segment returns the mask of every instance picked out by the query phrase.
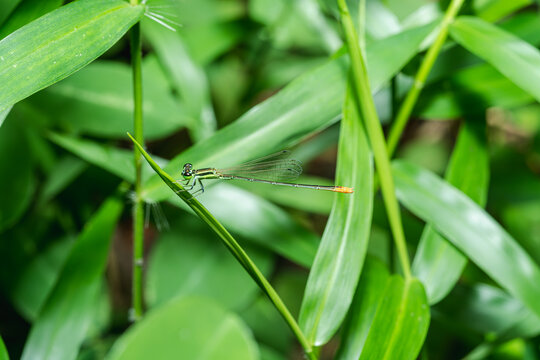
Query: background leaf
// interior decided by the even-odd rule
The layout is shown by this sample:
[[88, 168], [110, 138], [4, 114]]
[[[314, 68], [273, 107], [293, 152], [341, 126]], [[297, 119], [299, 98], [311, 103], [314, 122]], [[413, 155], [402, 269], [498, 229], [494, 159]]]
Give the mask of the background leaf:
[[[485, 141], [485, 126], [483, 122], [476, 119], [471, 119], [463, 124], [447, 171], [446, 180], [483, 207], [486, 202], [489, 173], [489, 167], [487, 149]], [[413, 272], [425, 287], [430, 304], [434, 304], [446, 296], [457, 282], [466, 263], [466, 257], [450, 243], [437, 233], [431, 225], [427, 225], [422, 235], [412, 267]]]
[[213, 358], [242, 360], [258, 358], [258, 350], [248, 330], [238, 317], [226, 311], [215, 303], [203, 298], [187, 297], [172, 301], [161, 307], [154, 310], [117, 340], [107, 359], [140, 359], [177, 357], [191, 359]]
[[17, 6], [6, 21], [0, 26], [0, 39], [2, 39], [14, 31], [31, 21], [61, 6], [63, 2], [62, 0], [51, 0], [47, 1], [31, 0], [22, 0]]
[[540, 305], [536, 300], [540, 294], [540, 268], [509, 234], [483, 210], [471, 200], [456, 189], [433, 174], [411, 164], [400, 161], [394, 161], [393, 170], [398, 198], [404, 203], [406, 207], [420, 217], [428, 222], [497, 282], [537, 314], [540, 315]]
[[[191, 216], [174, 219], [174, 225], [171, 230], [161, 235], [150, 256], [147, 274], [146, 301], [151, 307], [157, 307], [176, 297], [195, 296], [213, 298], [223, 306], [232, 309], [241, 309], [253, 300], [258, 293], [258, 289], [256, 285], [242, 269], [235, 259], [229, 255], [223, 246], [215, 246], [215, 235], [199, 220]], [[272, 257], [260, 249], [247, 247], [246, 250], [265, 276], [269, 274], [273, 266]]]
[[[175, 158], [167, 165], [166, 170], [179, 178], [182, 165], [189, 161], [196, 167], [206, 166], [221, 167], [238, 164], [296, 144], [310, 134], [327, 127], [336, 121], [341, 109], [341, 100], [345, 91], [345, 78], [346, 60], [342, 57], [333, 60], [295, 80], [277, 94], [254, 108], [232, 124], [220, 130], [207, 139], [195, 145]], [[420, 44], [434, 27], [434, 24], [420, 28], [415, 28], [382, 41], [372, 48], [368, 47], [367, 52], [372, 89], [377, 89], [394, 75], [418, 50]], [[143, 197], [156, 201], [168, 198], [169, 193], [158, 179], [154, 178], [145, 185]], [[386, 60], [388, 54], [385, 45], [397, 44], [404, 45], [404, 50], [390, 60]], [[272, 142], [264, 141], [272, 137]]]
[[33, 161], [32, 156], [26, 156], [20, 159], [16, 154], [27, 154], [29, 145], [27, 135], [21, 126], [15, 122], [16, 118], [10, 118], [4, 125], [0, 127], [0, 173], [5, 175], [0, 177], [0, 187], [10, 190], [5, 191], [0, 202], [0, 232], [10, 226], [18, 220], [29, 205], [36, 186], [34, 179], [33, 168]]
[[[0, 42], [0, 83], [10, 91], [0, 93], [0, 112], [8, 107], [37, 91], [58, 81], [83, 67], [107, 50], [142, 16], [143, 10], [142, 6], [131, 6], [126, 2], [118, 0], [81, 0], [62, 7], [21, 28]], [[69, 53], [73, 56], [64, 56]]]
[[389, 271], [381, 261], [368, 255], [357, 287], [352, 306], [349, 310], [349, 314], [344, 329], [343, 338], [336, 359], [359, 359], [366, 340], [368, 335], [378, 306], [384, 294], [390, 275]]
[[203, 139], [211, 135], [216, 129], [216, 120], [210, 97], [210, 91], [208, 81], [203, 68], [193, 60], [179, 34], [173, 32], [154, 22], [143, 21], [143, 33], [147, 37], [154, 47], [158, 57], [166, 72], [170, 76], [173, 88], [177, 91], [188, 114], [195, 120], [192, 127], [195, 140]]
[[40, 359], [75, 358], [92, 320], [94, 315], [91, 310], [95, 303], [101, 283], [101, 279], [107, 258], [111, 238], [118, 218], [122, 209], [122, 204], [118, 199], [110, 198], [100, 209], [86, 226], [69, 255], [54, 288], [48, 298], [32, 328], [23, 353], [22, 359]]
[[388, 280], [372, 323], [360, 359], [416, 359], [426, 336], [430, 320], [430, 313], [425, 292], [421, 283], [416, 279], [405, 280], [398, 275], [393, 275]]
[[345, 100], [338, 153], [338, 160], [336, 172], [336, 184], [355, 188], [353, 194], [335, 194], [333, 207], [314, 261], [306, 287], [299, 319], [299, 323], [311, 343], [318, 346], [328, 342], [341, 324], [352, 300], [365, 257], [371, 221], [373, 201], [373, 162], [366, 137], [354, 98], [354, 90], [350, 86]]
[[540, 100], [540, 87], [539, 83], [540, 79], [540, 54], [537, 49], [520, 39], [493, 25], [473, 17], [459, 17], [450, 27], [450, 34], [454, 40], [476, 55], [488, 62], [517, 85], [532, 95], [535, 99]]
[[[93, 136], [119, 138], [124, 137], [126, 131], [133, 127], [133, 108], [131, 70], [128, 65], [107, 61], [96, 61], [68, 78], [32, 96], [29, 101], [33, 106], [50, 119], [51, 125], [58, 125], [71, 132], [86, 134]], [[143, 62], [143, 76], [145, 80], [143, 86], [144, 98], [143, 105], [145, 138], [152, 139], [167, 136], [185, 126], [192, 126], [193, 121], [188, 115], [185, 107], [181, 106], [172, 95], [167, 78], [154, 56], [147, 56]]]

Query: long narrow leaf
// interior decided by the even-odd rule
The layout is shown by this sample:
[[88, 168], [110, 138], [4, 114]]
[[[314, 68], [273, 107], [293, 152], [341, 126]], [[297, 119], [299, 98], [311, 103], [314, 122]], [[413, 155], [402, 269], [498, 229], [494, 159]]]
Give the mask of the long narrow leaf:
[[233, 313], [228, 312], [217, 304], [205, 298], [191, 297], [184, 297], [169, 302], [151, 312], [141, 321], [124, 333], [115, 343], [107, 358], [109, 360], [125, 360], [168, 359], [172, 358], [183, 359], [195, 359], [254, 360], [259, 358], [255, 340], [246, 325]]
[[352, 87], [349, 87], [345, 101], [338, 152], [338, 159], [336, 173], [336, 182], [341, 185], [354, 187], [355, 193], [335, 195], [333, 207], [327, 224], [313, 265], [311, 269], [303, 300], [299, 321], [310, 342], [318, 346], [327, 342], [334, 334], [343, 321], [352, 300], [365, 257], [369, 236], [373, 205], [373, 162], [356, 104]]
[[430, 312], [426, 295], [421, 282], [414, 278], [403, 279], [398, 274], [390, 277], [383, 293], [361, 355], [360, 360], [370, 359], [377, 360], [393, 359], [408, 360], [416, 359], [426, 336], [430, 320]]
[[497, 27], [478, 18], [462, 16], [457, 19], [450, 28], [450, 33], [453, 39], [473, 53], [489, 63], [516, 84], [540, 101], [540, 53], [538, 49], [517, 37]]
[[23, 352], [22, 359], [74, 359], [91, 323], [93, 315], [92, 308], [98, 293], [109, 250], [110, 241], [118, 218], [123, 207], [121, 199], [112, 198], [103, 204], [101, 208], [86, 226], [73, 247], [56, 284], [48, 298], [31, 330]]
[[[430, 304], [434, 304], [446, 296], [455, 285], [466, 263], [466, 257], [450, 243], [437, 233], [431, 225], [426, 225], [413, 264], [413, 272], [422, 282], [426, 288]], [[462, 191], [481, 206], [485, 205], [487, 194], [489, 171], [489, 162], [485, 140], [485, 122], [470, 121], [465, 123], [462, 128], [447, 172], [446, 179], [449, 183], [455, 186]]]
[[479, 206], [458, 190], [429, 171], [403, 161], [393, 161], [393, 173], [396, 183], [397, 195], [407, 208], [430, 224], [465, 254], [498, 283], [538, 315], [540, 315], [540, 270], [538, 266], [516, 241], [492, 218]]
[[279, 296], [261, 272], [234, 238], [212, 214], [198, 201], [188, 192], [179, 185], [171, 176], [158, 166], [143, 148], [132, 136], [128, 134], [130, 138], [149, 164], [171, 190], [183, 201], [219, 236], [223, 243], [257, 284], [263, 292], [267, 295], [293, 332], [304, 349], [305, 353], [310, 359], [314, 358], [313, 350], [296, 322]]
[[0, 91], [0, 112], [35, 92], [64, 78], [88, 64], [112, 46], [142, 15], [144, 10], [143, 6], [132, 6], [127, 2], [119, 0], [79, 0], [62, 7], [26, 25], [0, 41], [0, 81], [3, 91]]
[[390, 274], [384, 263], [379, 260], [368, 255], [362, 273], [348, 317], [343, 333], [343, 337], [337, 357], [337, 359], [343, 360], [348, 359], [359, 359], [361, 353], [370, 330], [378, 306], [383, 296]]
[[[210, 137], [198, 143], [172, 160], [165, 169], [179, 178], [182, 164], [190, 162], [199, 167], [223, 167], [236, 164], [286, 148], [297, 143], [307, 136], [329, 126], [337, 121], [340, 115], [345, 91], [347, 64], [347, 59], [342, 56], [296, 79], [277, 94], [266, 101], [254, 107], [234, 123], [220, 130]], [[417, 53], [422, 42], [429, 34], [436, 24], [432, 24], [412, 29], [380, 41], [367, 49], [371, 85], [374, 92], [393, 76]], [[160, 180], [155, 178], [145, 184], [144, 197], [155, 201], [162, 200], [171, 195]], [[389, 56], [388, 49], [400, 45], [400, 52], [394, 52]], [[265, 141], [271, 137], [272, 142]]]

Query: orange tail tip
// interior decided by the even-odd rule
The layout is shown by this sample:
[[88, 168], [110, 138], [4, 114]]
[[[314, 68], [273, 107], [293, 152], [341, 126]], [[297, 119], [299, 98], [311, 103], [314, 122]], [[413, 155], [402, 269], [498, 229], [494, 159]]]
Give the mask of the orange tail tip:
[[346, 193], [353, 193], [353, 188], [341, 186], [337, 186], [333, 191], [335, 192]]

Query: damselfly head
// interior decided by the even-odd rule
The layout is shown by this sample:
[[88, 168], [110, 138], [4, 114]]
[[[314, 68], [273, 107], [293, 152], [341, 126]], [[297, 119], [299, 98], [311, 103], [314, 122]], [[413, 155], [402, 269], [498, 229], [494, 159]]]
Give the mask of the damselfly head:
[[182, 171], [182, 175], [185, 180], [190, 180], [193, 176], [193, 167], [191, 163], [185, 163]]

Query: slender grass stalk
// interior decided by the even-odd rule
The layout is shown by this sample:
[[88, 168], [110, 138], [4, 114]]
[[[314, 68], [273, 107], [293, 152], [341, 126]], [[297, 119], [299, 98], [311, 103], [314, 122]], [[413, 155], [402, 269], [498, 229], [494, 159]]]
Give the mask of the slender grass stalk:
[[464, 0], [452, 0], [448, 7], [441, 24], [440, 30], [435, 40], [428, 50], [415, 77], [414, 82], [405, 99], [390, 130], [387, 143], [388, 149], [388, 154], [392, 157], [398, 142], [415, 105], [419, 95], [432, 68], [448, 35], [448, 27], [453, 21], [456, 15], [463, 4]]
[[404, 276], [408, 279], [411, 277], [410, 262], [407, 251], [405, 238], [398, 203], [396, 198], [390, 164], [383, 133], [372, 96], [367, 75], [367, 71], [364, 59], [362, 55], [354, 25], [347, 7], [345, 0], [338, 0], [338, 5], [340, 10], [342, 23], [350, 56], [353, 79], [353, 83], [358, 97], [357, 101], [371, 145], [373, 151], [377, 171], [381, 186], [382, 194], [391, 228]]
[[275, 290], [242, 248], [234, 238], [216, 218], [197, 200], [167, 173], [162, 170], [136, 140], [129, 133], [128, 135], [153, 169], [172, 190], [220, 237], [227, 248], [239, 262], [270, 300], [279, 312], [293, 332], [304, 349], [307, 357], [312, 360], [316, 360], [317, 357], [313, 349], [305, 337], [296, 321], [287, 308]]
[[[141, 154], [138, 149], [134, 149], [134, 159], [136, 175], [135, 180], [135, 197], [133, 211], [133, 263], [132, 286], [132, 317], [133, 321], [137, 321], [141, 319], [143, 314], [143, 293], [142, 280], [143, 258], [144, 234], [144, 208], [141, 195], [142, 187], [142, 161]], [[138, 142], [144, 143], [143, 130], [142, 95], [142, 85], [141, 62], [142, 55], [141, 46], [141, 42], [140, 23], [136, 23], [131, 30], [131, 50], [134, 104], [134, 134]]]

